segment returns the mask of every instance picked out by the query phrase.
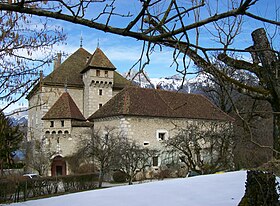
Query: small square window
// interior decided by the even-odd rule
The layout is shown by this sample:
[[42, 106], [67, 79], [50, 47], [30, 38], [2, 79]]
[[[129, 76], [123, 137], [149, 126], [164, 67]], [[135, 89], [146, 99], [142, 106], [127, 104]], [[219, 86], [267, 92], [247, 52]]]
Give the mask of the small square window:
[[96, 70], [96, 76], [98, 76], [99, 78], [100, 74], [100, 70]]
[[50, 127], [54, 127], [54, 121], [50, 121]]
[[143, 145], [146, 146], [150, 145], [149, 144], [149, 141], [144, 141]]
[[102, 89], [99, 89], [99, 95], [102, 95]]
[[62, 120], [61, 123], [61, 127], [64, 127], [64, 120]]
[[158, 135], [159, 140], [165, 140], [166, 138], [166, 133], [162, 132], [159, 132]]
[[105, 71], [105, 77], [108, 77], [108, 71]]

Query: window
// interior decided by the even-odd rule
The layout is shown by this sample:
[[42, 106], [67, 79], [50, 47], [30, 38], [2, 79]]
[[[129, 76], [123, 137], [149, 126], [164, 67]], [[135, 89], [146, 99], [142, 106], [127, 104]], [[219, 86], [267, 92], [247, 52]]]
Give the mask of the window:
[[158, 162], [159, 164], [158, 156], [154, 156], [156, 157], [152, 157], [152, 161], [153, 167], [157, 167], [159, 165]]
[[146, 146], [150, 145], [149, 144], [149, 141], [144, 141], [143, 145]]
[[164, 129], [160, 129], [156, 131], [156, 137], [158, 141], [161, 141], [169, 139], [168, 138], [168, 131]]
[[105, 77], [108, 77], [108, 71], [105, 71]]
[[96, 70], [96, 76], [98, 76], [99, 78], [100, 74], [100, 70]]
[[102, 106], [102, 104], [99, 104], [99, 110]]
[[54, 127], [54, 121], [50, 121], [50, 127]]
[[102, 89], [99, 89], [99, 95], [102, 95]]
[[158, 139], [161, 140], [165, 140], [165, 135], [167, 134], [163, 132], [159, 132], [158, 135]]
[[61, 123], [61, 127], [64, 127], [64, 120], [62, 120]]

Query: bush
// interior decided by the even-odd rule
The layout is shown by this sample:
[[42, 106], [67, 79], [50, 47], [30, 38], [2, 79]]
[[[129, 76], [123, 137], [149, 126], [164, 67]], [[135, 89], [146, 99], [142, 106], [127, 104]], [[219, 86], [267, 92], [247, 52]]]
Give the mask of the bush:
[[161, 169], [155, 174], [155, 178], [157, 178], [159, 180], [163, 180], [165, 178], [170, 178], [171, 177], [171, 173], [170, 169], [166, 168], [167, 169]]
[[65, 192], [70, 192], [86, 190], [92, 189], [96, 188], [96, 182], [98, 179], [98, 175], [96, 174], [84, 174], [80, 175], [72, 175], [60, 177], [59, 179], [62, 181]]
[[118, 183], [122, 183], [126, 182], [128, 177], [126, 173], [121, 171], [117, 171], [113, 173], [113, 180]]
[[98, 174], [85, 174], [83, 175], [60, 176], [58, 177], [48, 177], [33, 179], [26, 178], [19, 176], [16, 178], [10, 178], [0, 179], [0, 203], [11, 202], [17, 202], [21, 200], [26, 200], [27, 198], [38, 197], [46, 195], [51, 195], [56, 194], [60, 192], [75, 192], [92, 189], [96, 188], [96, 183], [98, 179]]

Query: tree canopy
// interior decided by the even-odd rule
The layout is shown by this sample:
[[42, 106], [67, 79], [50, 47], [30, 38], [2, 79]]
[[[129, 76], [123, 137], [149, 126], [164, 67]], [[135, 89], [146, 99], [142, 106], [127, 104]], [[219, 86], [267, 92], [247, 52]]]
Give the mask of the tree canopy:
[[5, 117], [3, 113], [0, 113], [0, 163], [1, 175], [4, 166], [10, 166], [13, 164], [13, 160], [14, 152], [19, 149], [21, 141], [22, 141], [23, 135], [19, 130], [19, 127], [13, 127], [12, 122], [9, 118]]

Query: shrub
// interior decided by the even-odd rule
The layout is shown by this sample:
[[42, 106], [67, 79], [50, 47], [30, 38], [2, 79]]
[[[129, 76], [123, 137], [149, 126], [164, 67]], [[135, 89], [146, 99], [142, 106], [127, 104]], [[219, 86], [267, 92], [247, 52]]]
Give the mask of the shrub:
[[64, 188], [65, 192], [69, 192], [87, 190], [96, 188], [96, 182], [98, 179], [98, 175], [96, 174], [82, 174], [80, 175], [71, 175], [58, 178], [62, 181]]
[[[59, 192], [75, 192], [92, 189], [96, 188], [96, 183], [98, 179], [98, 174], [85, 174], [83, 175], [60, 176], [58, 177], [46, 177], [34, 179], [31, 179], [20, 176], [16, 178], [10, 178], [0, 179], [0, 203], [9, 202], [13, 202], [11, 201], [17, 202], [21, 200], [26, 200], [27, 198], [44, 196], [45, 195], [50, 195], [55, 194]], [[61, 188], [59, 191], [59, 187]]]
[[126, 173], [121, 171], [117, 171], [113, 173], [113, 180], [118, 183], [122, 183], [126, 182], [128, 177]]
[[170, 178], [171, 177], [171, 173], [170, 169], [166, 168], [167, 169], [161, 169], [155, 174], [155, 178], [160, 179], [158, 180], [163, 180], [165, 178]]

